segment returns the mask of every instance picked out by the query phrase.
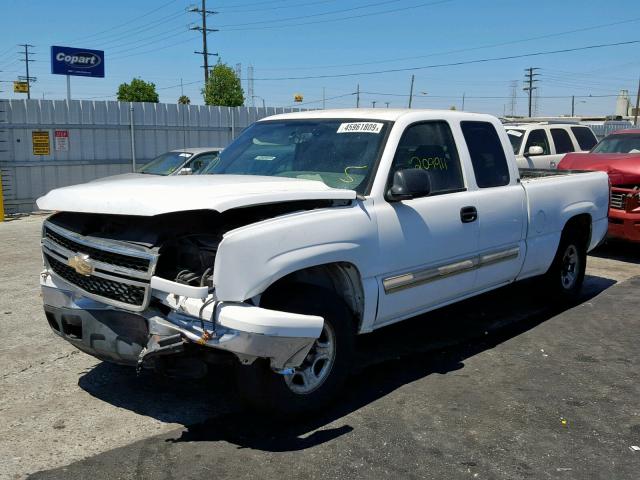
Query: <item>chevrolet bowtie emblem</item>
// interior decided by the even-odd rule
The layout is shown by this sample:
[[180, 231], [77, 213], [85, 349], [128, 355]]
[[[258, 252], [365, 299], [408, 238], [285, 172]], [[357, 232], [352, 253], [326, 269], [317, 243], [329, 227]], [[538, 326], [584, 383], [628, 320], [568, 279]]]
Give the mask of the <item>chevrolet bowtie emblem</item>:
[[85, 276], [89, 276], [93, 273], [94, 269], [88, 254], [78, 254], [68, 260], [68, 265], [74, 269], [78, 274]]

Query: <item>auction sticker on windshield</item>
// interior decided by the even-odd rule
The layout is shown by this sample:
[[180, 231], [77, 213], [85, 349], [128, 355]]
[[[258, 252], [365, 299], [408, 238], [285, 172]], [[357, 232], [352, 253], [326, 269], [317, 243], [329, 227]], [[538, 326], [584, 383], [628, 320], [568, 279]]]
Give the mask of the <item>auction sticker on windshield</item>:
[[379, 134], [383, 126], [383, 123], [369, 122], [352, 122], [350, 123], [343, 123], [338, 127], [337, 133], [372, 133]]

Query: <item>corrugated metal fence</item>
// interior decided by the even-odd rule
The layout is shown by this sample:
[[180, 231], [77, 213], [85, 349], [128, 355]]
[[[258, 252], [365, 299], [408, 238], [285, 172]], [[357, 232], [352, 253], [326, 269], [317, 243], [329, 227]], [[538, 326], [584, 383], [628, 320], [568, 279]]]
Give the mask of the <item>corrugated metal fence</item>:
[[165, 151], [177, 148], [206, 146], [224, 147], [247, 126], [259, 119], [270, 115], [301, 110], [284, 108], [216, 107], [189, 105], [74, 100], [70, 102], [51, 100], [0, 100], [0, 168], [4, 189], [5, 209], [7, 213], [28, 212], [35, 208], [35, 199], [54, 188], [84, 182], [105, 176], [131, 171], [132, 154], [130, 133], [132, 108], [135, 139], [136, 164], [143, 164]]
[[633, 128], [633, 124], [628, 121], [609, 121], [602, 123], [594, 123], [584, 122], [584, 124], [588, 125], [593, 131], [599, 141], [606, 136], [618, 130], [624, 129]]

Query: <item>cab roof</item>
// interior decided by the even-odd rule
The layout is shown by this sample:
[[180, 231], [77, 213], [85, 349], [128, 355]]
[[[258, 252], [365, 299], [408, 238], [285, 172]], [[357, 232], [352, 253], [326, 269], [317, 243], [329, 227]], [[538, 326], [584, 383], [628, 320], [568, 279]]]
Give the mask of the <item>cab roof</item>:
[[280, 114], [275, 115], [264, 118], [258, 121], [275, 120], [314, 119], [360, 119], [367, 120], [398, 121], [402, 116], [421, 114], [427, 117], [431, 117], [435, 119], [471, 119], [486, 120], [493, 117], [489, 115], [448, 110], [416, 109], [359, 108], [353, 108], [349, 109], [313, 110]]

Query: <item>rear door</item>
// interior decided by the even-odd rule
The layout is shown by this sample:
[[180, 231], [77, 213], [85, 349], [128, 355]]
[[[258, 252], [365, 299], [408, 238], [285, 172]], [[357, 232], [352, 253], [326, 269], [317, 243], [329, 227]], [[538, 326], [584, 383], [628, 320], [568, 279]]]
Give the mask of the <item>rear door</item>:
[[461, 121], [461, 127], [473, 169], [477, 188], [473, 200], [477, 210], [479, 229], [477, 272], [474, 290], [482, 290], [513, 281], [519, 273], [526, 253], [524, 239], [525, 235], [526, 203], [525, 191], [513, 171], [509, 166], [505, 151], [509, 144], [501, 141], [495, 126], [491, 123], [482, 121]]
[[576, 126], [571, 128], [571, 130], [575, 136], [576, 140], [581, 151], [590, 151], [597, 143], [597, 139], [591, 129], [585, 126]]
[[557, 168], [557, 164], [561, 161], [565, 154], [570, 153], [575, 151], [574, 144], [569, 133], [565, 128], [559, 127], [551, 127], [550, 131], [554, 146], [555, 152], [558, 158], [550, 164], [551, 168]]

